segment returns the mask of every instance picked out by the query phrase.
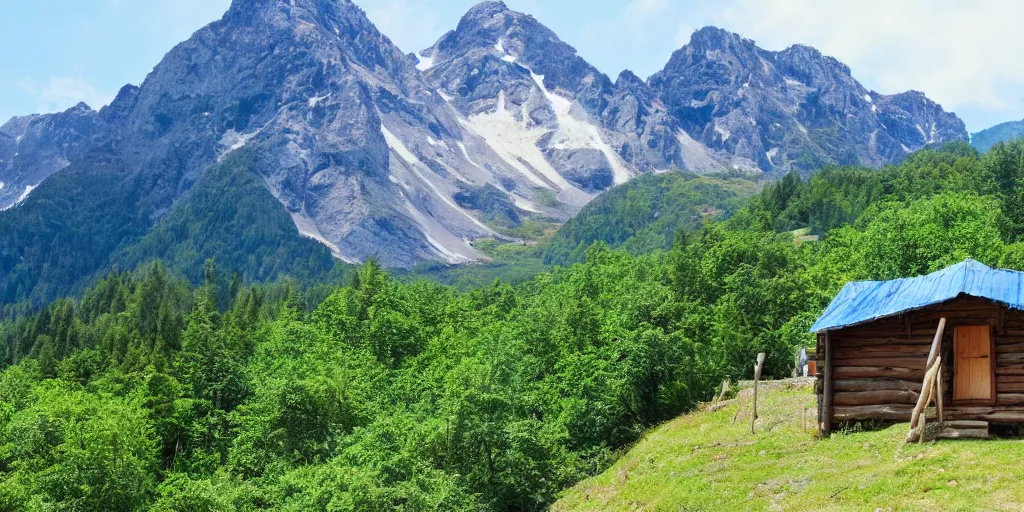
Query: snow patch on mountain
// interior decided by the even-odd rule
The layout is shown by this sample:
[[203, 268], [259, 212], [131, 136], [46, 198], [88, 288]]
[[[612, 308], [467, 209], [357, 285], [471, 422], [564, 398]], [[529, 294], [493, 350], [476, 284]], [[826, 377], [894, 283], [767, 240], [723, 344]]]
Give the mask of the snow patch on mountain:
[[313, 97], [308, 100], [308, 104], [309, 108], [315, 108], [320, 102], [329, 98], [330, 94], [329, 93], [323, 96], [317, 96]]
[[483, 139], [491, 149], [511, 167], [517, 170], [538, 187], [550, 189], [571, 188], [570, 184], [560, 175], [546, 159], [538, 147], [538, 141], [550, 131], [542, 128], [530, 128], [516, 118], [506, 107], [506, 94], [502, 90], [498, 96], [495, 112], [485, 112], [464, 118], [460, 117], [459, 122], [466, 128]]
[[510, 63], [515, 63], [517, 59], [513, 56], [508, 53], [504, 46], [502, 41], [500, 40], [495, 44], [494, 49], [499, 53], [501, 60]]
[[435, 60], [433, 56], [425, 57], [421, 55], [417, 55], [418, 61], [416, 68], [421, 71], [426, 71], [432, 68]]
[[588, 122], [580, 120], [573, 116], [573, 110], [574, 102], [548, 90], [544, 83], [544, 76], [536, 74], [531, 69], [530, 74], [540, 90], [548, 100], [556, 116], [558, 127], [548, 146], [555, 149], [597, 149], [605, 156], [612, 168], [614, 184], [622, 184], [631, 179], [632, 174], [611, 147], [602, 138], [598, 127]]

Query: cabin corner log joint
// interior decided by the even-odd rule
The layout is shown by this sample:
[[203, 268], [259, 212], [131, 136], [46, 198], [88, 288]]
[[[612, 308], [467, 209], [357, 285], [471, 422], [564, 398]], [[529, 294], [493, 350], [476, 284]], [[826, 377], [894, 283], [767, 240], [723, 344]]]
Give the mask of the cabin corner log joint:
[[816, 375], [820, 430], [827, 434], [838, 423], [873, 420], [911, 423], [907, 441], [923, 439], [927, 425], [934, 428], [957, 423], [969, 424], [975, 434], [982, 424], [986, 436], [988, 424], [1024, 425], [1024, 273], [990, 268], [970, 259], [960, 264], [929, 275], [892, 281], [851, 283], [844, 287], [812, 329], [817, 335], [818, 370]]

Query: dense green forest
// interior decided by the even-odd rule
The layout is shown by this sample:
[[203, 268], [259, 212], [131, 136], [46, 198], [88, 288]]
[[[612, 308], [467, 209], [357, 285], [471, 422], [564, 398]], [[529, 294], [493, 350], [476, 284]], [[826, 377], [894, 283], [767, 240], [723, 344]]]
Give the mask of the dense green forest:
[[0, 214], [0, 303], [35, 308], [61, 297], [81, 294], [88, 285], [114, 269], [133, 269], [161, 258], [169, 268], [189, 277], [194, 283], [202, 282], [203, 262], [211, 256], [249, 281], [266, 281], [288, 276], [304, 283], [338, 282], [349, 268], [333, 259], [328, 249], [317, 242], [301, 237], [285, 208], [267, 189], [260, 176], [250, 170], [253, 154], [242, 149], [204, 173], [177, 205], [162, 205], [156, 198], [167, 195], [168, 186], [179, 177], [155, 176], [127, 167], [115, 156], [93, 156], [76, 163], [42, 183], [20, 206]]
[[561, 228], [543, 250], [543, 261], [550, 265], [563, 265], [582, 261], [588, 248], [596, 242], [602, 242], [614, 247], [621, 247], [633, 254], [641, 254], [670, 249], [678, 229], [698, 229], [705, 220], [727, 217], [740, 208], [748, 198], [756, 193], [758, 186], [755, 176], [722, 174], [703, 176], [682, 172], [643, 175], [625, 186], [617, 187], [598, 197]]
[[205, 261], [197, 285], [159, 262], [104, 277], [76, 299], [62, 299], [35, 313], [10, 314], [0, 331], [0, 510], [542, 510], [566, 487], [605, 468], [647, 429], [710, 399], [723, 378], [747, 378], [756, 352], [767, 351], [769, 376], [789, 376], [797, 347], [813, 342], [807, 328], [846, 280], [916, 275], [972, 257], [985, 263], [1024, 270], [1024, 143], [1001, 144], [982, 157], [964, 143], [912, 154], [904, 164], [879, 170], [830, 168], [805, 181], [793, 176], [767, 186], [728, 218], [678, 230], [668, 251], [631, 251], [598, 243], [586, 249], [584, 262], [552, 269], [513, 285], [499, 281], [467, 291], [425, 280], [397, 279], [370, 262], [347, 276], [343, 287], [306, 289], [291, 279], [253, 285], [232, 265]]

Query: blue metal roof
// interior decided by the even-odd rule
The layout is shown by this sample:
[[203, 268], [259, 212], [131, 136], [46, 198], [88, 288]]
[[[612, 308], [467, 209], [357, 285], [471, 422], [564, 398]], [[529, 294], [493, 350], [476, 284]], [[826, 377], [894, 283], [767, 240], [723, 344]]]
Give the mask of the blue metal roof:
[[962, 295], [988, 299], [1007, 305], [1010, 309], [1024, 309], [1024, 273], [1015, 271], [990, 268], [972, 259], [928, 275], [887, 281], [874, 281], [852, 282], [845, 286], [814, 325], [810, 332], [822, 332], [856, 325], [945, 302]]

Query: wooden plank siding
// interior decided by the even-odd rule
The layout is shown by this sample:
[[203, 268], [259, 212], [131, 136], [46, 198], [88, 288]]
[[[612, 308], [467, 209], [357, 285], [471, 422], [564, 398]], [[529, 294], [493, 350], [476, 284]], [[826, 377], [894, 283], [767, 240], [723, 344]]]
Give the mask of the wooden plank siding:
[[[940, 318], [948, 318], [941, 349], [943, 363], [942, 388], [948, 419], [983, 419], [996, 423], [1024, 423], [1024, 312], [1012, 310], [992, 301], [970, 297], [960, 297], [953, 300], [899, 316], [882, 319], [870, 323], [829, 332], [832, 349], [832, 418], [819, 418], [822, 423], [877, 419], [881, 420], [908, 421], [921, 389], [929, 348]], [[991, 326], [994, 341], [995, 373], [995, 404], [976, 404], [958, 403], [953, 400], [955, 359], [953, 338], [957, 326]], [[819, 361], [816, 390], [820, 405], [823, 401], [823, 361]], [[824, 355], [824, 336], [819, 334], [817, 355]]]

